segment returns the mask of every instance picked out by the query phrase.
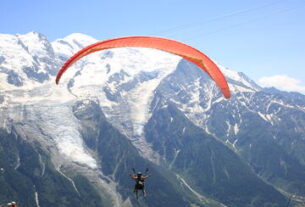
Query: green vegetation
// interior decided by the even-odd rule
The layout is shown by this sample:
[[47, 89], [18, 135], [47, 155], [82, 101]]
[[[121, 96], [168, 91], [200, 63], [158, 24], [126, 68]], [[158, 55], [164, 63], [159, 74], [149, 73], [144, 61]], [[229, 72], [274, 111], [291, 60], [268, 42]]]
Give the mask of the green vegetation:
[[262, 181], [254, 174], [249, 166], [236, 154], [214, 138], [207, 134], [201, 129], [192, 124], [188, 119], [171, 104], [166, 107], [161, 109], [154, 113], [146, 128], [146, 132], [147, 140], [152, 143], [155, 150], [165, 157], [168, 164], [173, 170], [182, 175], [185, 180], [198, 192], [223, 203], [231, 207], [255, 207], [265, 207], [270, 206], [284, 207], [287, 199], [273, 188]]
[[36, 192], [41, 206], [48, 207], [56, 206], [61, 207], [74, 206], [87, 207], [88, 203], [92, 206], [100, 207], [104, 206], [100, 197], [97, 193], [90, 189], [94, 189], [86, 178], [79, 176], [75, 178], [75, 182], [80, 192], [77, 192], [70, 181], [56, 170], [52, 164], [49, 157], [37, 146], [34, 147], [20, 138], [15, 132], [9, 133], [2, 131], [0, 133], [0, 168], [4, 168], [4, 172], [0, 174], [0, 203], [6, 203], [13, 200], [20, 204], [23, 207], [31, 207], [36, 206], [35, 193]]

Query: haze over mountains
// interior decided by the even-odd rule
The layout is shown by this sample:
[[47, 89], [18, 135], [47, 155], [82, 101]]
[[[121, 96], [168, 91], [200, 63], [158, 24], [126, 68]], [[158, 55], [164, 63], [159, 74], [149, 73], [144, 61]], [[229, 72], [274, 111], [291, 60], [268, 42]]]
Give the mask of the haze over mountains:
[[[97, 41], [91, 37], [76, 33], [50, 43], [43, 34], [32, 32], [22, 35], [0, 34], [0, 168], [4, 169], [0, 176], [0, 204], [14, 200], [25, 206], [63, 206], [157, 206], [254, 207], [271, 206], [286, 207], [290, 193], [298, 195], [291, 204], [297, 206], [305, 197], [305, 96], [298, 93], [291, 93], [262, 88], [244, 74], [220, 67], [228, 80], [233, 97], [228, 100], [224, 98], [215, 84], [210, 78], [193, 64], [176, 56], [156, 50], [140, 48], [125, 48], [108, 50], [93, 54], [77, 62], [64, 75], [59, 85], [55, 85], [55, 75], [65, 60], [80, 49]], [[143, 171], [147, 166], [153, 175], [147, 182], [148, 198], [136, 200], [132, 193], [133, 183], [128, 175], [133, 167]]]

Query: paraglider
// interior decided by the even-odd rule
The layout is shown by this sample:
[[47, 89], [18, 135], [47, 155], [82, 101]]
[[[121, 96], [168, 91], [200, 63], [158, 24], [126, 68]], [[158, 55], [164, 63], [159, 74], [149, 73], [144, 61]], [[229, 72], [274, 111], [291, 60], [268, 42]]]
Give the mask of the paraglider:
[[[224, 76], [218, 67], [210, 58], [200, 51], [190, 46], [180, 42], [173, 40], [158, 37], [136, 36], [129, 37], [125, 37], [110, 39], [98, 42], [90, 45], [82, 49], [76, 53], [69, 59], [66, 61], [59, 71], [56, 77], [56, 84], [58, 84], [62, 76], [70, 67], [73, 64], [82, 58], [92, 53], [100, 51], [114, 48], [127, 47], [142, 47], [156, 49], [164, 51], [181, 57], [191, 62], [207, 73], [215, 82], [220, 89], [225, 98], [230, 98], [230, 92], [228, 84]], [[135, 181], [135, 185], [133, 190], [138, 200], [138, 191], [142, 191], [143, 197], [146, 198], [145, 180], [152, 175], [147, 175], [148, 168], [143, 175], [141, 172], [136, 172], [133, 168], [133, 174], [128, 175]]]
[[225, 98], [230, 98], [230, 91], [227, 82], [225, 78], [216, 64], [208, 57], [203, 53], [196, 49], [190, 46], [180, 42], [173, 40], [158, 37], [138, 36], [133, 36], [129, 37], [125, 37], [110, 39], [98, 42], [90, 45], [86, 47], [74, 54], [71, 58], [67, 60], [59, 71], [56, 78], [56, 84], [58, 84], [64, 72], [74, 63], [85, 56], [98, 51], [114, 48], [125, 47], [143, 47], [156, 49], [171, 53], [179, 56], [193, 63], [206, 72], [215, 82], [218, 87], [219, 87]]

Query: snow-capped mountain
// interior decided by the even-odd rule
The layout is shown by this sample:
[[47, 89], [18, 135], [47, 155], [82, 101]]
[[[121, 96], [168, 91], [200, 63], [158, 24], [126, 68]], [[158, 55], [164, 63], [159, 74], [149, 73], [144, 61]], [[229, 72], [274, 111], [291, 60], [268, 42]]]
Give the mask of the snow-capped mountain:
[[[3, 91], [13, 91], [20, 94], [9, 94], [2, 103], [10, 106], [15, 103], [24, 107], [28, 105], [35, 105], [35, 110], [40, 110], [40, 117], [45, 111], [46, 117], [38, 122], [44, 124], [40, 128], [52, 129], [45, 120], [54, 120], [53, 124], [61, 123], [62, 117], [57, 115], [69, 113], [61, 107], [57, 109], [57, 103], [67, 104], [76, 98], [96, 98], [109, 121], [123, 133], [133, 141], [135, 145], [145, 153], [149, 153], [148, 158], [152, 156], [149, 144], [144, 141], [143, 128], [151, 116], [151, 103], [157, 88], [168, 75], [174, 72], [181, 58], [167, 53], [151, 49], [137, 49], [133, 48], [115, 49], [92, 55], [81, 60], [72, 67], [65, 76], [64, 81], [58, 87], [54, 83], [54, 73], [67, 58], [85, 46], [97, 41], [89, 36], [77, 33], [70, 35], [63, 39], [59, 39], [49, 43], [44, 36], [38, 33], [33, 32], [23, 35], [3, 35], [1, 42], [3, 41], [1, 71], [3, 76], [1, 82], [6, 84]], [[190, 104], [189, 110], [183, 111], [191, 116], [198, 116], [198, 113], [208, 111], [212, 104], [212, 99], [224, 100], [220, 95], [217, 86], [199, 69], [194, 75], [203, 79], [201, 84], [196, 80], [185, 79], [191, 74], [187, 71], [183, 80], [185, 84], [193, 88], [186, 93], [194, 99], [179, 104], [180, 108], [186, 108], [185, 104]], [[258, 86], [235, 72], [223, 69], [229, 79], [231, 88], [233, 93], [243, 90], [257, 91]], [[76, 132], [71, 132], [70, 137], [78, 136]], [[72, 120], [70, 115], [66, 115], [67, 120]], [[199, 92], [204, 99], [199, 100]], [[197, 119], [192, 119], [195, 123], [201, 121]], [[72, 122], [70, 131], [76, 124]], [[202, 103], [207, 103], [206, 107], [202, 107]], [[55, 111], [51, 113], [53, 118], [49, 117], [51, 110]], [[203, 92], [201, 86], [206, 87]], [[48, 106], [49, 102], [55, 105]], [[44, 103], [40, 108], [38, 104]], [[64, 120], [63, 126], [67, 127]], [[57, 143], [63, 143], [62, 139]], [[16, 59], [17, 55], [21, 59]], [[205, 91], [209, 91], [206, 95]]]
[[[280, 192], [294, 193], [300, 195], [305, 195], [305, 184], [301, 177], [305, 174], [305, 131], [305, 99], [303, 95], [262, 88], [244, 74], [219, 66], [229, 82], [232, 98], [228, 100], [224, 98], [215, 84], [206, 74], [191, 63], [171, 54], [152, 49], [126, 48], [107, 50], [92, 54], [78, 61], [65, 73], [59, 85], [55, 85], [55, 75], [65, 60], [82, 48], [97, 41], [92, 37], [78, 33], [50, 42], [41, 34], [33, 32], [27, 34], [19, 35], [0, 34], [0, 126], [8, 135], [12, 134], [33, 145], [38, 142], [42, 151], [47, 152], [48, 156], [57, 172], [67, 180], [79, 196], [83, 193], [74, 174], [81, 174], [96, 186], [105, 203], [110, 202], [112, 206], [162, 206], [176, 205], [172, 203], [161, 204], [151, 200], [145, 204], [137, 204], [121, 186], [125, 181], [118, 173], [134, 166], [127, 166], [126, 162], [134, 163], [132, 156], [154, 166], [164, 181], [166, 177], [160, 172], [165, 171], [175, 174], [175, 179], [170, 181], [169, 187], [163, 190], [173, 193], [173, 199], [182, 193], [185, 198], [181, 198], [186, 205], [195, 204], [199, 206], [246, 206], [247, 202], [254, 206], [267, 206], [268, 202], [278, 206], [284, 206], [285, 198]], [[237, 183], [245, 189], [246, 181], [231, 178], [234, 174], [242, 176], [242, 172], [247, 175], [252, 184], [251, 191], [239, 201], [230, 198], [238, 195], [238, 190], [230, 195], [226, 192]], [[208, 173], [201, 165], [205, 159], [200, 160], [195, 164], [187, 165], [182, 163], [196, 156], [203, 156], [203, 149], [209, 150], [206, 166], [211, 166], [213, 183], [208, 189], [206, 185]], [[207, 172], [206, 179], [190, 177], [187, 171]], [[196, 147], [196, 143], [202, 146], [195, 155], [186, 149], [185, 145]], [[197, 131], [207, 142], [198, 141], [190, 131]], [[263, 194], [259, 194], [259, 188], [266, 193], [274, 194], [278, 201], [268, 198]], [[35, 201], [39, 207], [39, 196], [44, 191], [34, 190], [37, 197]], [[237, 163], [241, 172], [236, 172], [229, 163]], [[187, 135], [186, 142], [171, 141], [171, 137], [176, 140]], [[228, 156], [229, 162], [217, 161], [216, 155], [224, 159]], [[173, 134], [175, 128], [171, 128], [173, 123], [181, 128]], [[184, 190], [177, 189], [175, 182], [180, 183]], [[223, 185], [226, 190], [221, 193], [218, 185]], [[109, 143], [115, 143], [107, 148], [102, 148]], [[222, 184], [223, 177], [227, 177], [227, 181]], [[259, 197], [257, 203], [253, 200], [255, 196]], [[118, 151], [109, 151], [112, 146]], [[109, 157], [106, 151], [114, 156]], [[227, 166], [222, 169], [217, 166]], [[36, 153], [42, 156], [41, 152]]]

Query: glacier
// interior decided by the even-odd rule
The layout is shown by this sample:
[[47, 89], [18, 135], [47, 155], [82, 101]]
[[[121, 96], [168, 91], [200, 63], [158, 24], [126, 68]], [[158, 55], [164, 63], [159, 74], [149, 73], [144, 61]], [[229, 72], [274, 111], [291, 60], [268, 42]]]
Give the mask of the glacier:
[[[34, 130], [40, 129], [55, 142], [59, 152], [75, 162], [84, 164], [91, 168], [97, 168], [97, 164], [94, 158], [84, 146], [78, 131], [78, 124], [70, 109], [73, 101], [83, 99], [96, 99], [108, 120], [125, 135], [129, 138], [145, 157], [156, 162], [160, 158], [153, 151], [145, 139], [144, 128], [152, 113], [151, 104], [157, 89], [160, 85], [169, 75], [174, 73], [181, 59], [180, 57], [164, 52], [152, 49], [138, 48], [125, 48], [102, 51], [83, 58], [73, 65], [64, 75], [60, 84], [55, 86], [54, 79], [55, 73], [49, 71], [57, 71], [66, 59], [85, 46], [91, 44], [97, 40], [85, 34], [76, 33], [49, 43], [44, 35], [34, 32], [21, 35], [0, 35], [1, 49], [0, 56], [3, 60], [0, 68], [1, 91], [0, 95], [3, 100], [1, 104], [2, 119], [0, 125], [8, 127], [8, 122], [20, 122], [27, 120], [37, 126], [27, 126], [34, 134]], [[200, 77], [190, 85], [180, 86], [190, 94], [190, 99], [185, 103], [172, 97], [171, 101], [177, 103], [182, 111], [195, 123], [209, 132], [206, 123], [212, 105], [226, 100], [217, 94], [219, 89], [212, 83], [203, 84]], [[252, 92], [259, 91], [259, 87], [245, 79], [238, 73], [220, 66], [226, 77], [239, 84], [230, 83], [231, 92], [235, 93], [247, 91]], [[12, 68], [22, 85], [11, 84], [8, 80], [9, 75], [3, 68]], [[34, 68], [30, 76], [23, 68]], [[46, 74], [46, 78], [39, 79], [39, 74]], [[203, 91], [207, 92], [202, 100]]]

